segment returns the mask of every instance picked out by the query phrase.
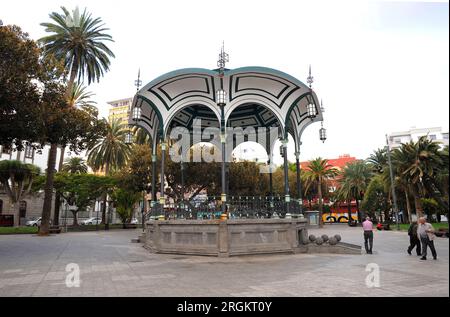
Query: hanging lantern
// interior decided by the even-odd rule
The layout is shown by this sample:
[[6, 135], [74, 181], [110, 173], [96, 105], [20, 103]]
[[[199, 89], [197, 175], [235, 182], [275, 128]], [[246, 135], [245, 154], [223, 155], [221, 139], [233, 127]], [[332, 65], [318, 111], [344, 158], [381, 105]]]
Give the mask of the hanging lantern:
[[307, 106], [307, 114], [308, 118], [312, 118], [311, 119], [315, 118], [317, 114], [315, 105], [313, 103], [309, 103]]
[[320, 140], [324, 143], [327, 138], [326, 134], [326, 130], [323, 126], [323, 122], [322, 125], [322, 126], [320, 130], [319, 131]]
[[133, 143], [133, 136], [131, 132], [129, 131], [128, 131], [125, 136], [125, 144], [129, 144], [128, 145]]
[[216, 99], [216, 103], [220, 106], [225, 106], [226, 102], [226, 92], [223, 90], [221, 89], [217, 91]]
[[133, 107], [132, 118], [133, 120], [137, 121], [141, 119], [141, 115], [142, 111], [140, 107], [135, 107], [134, 109]]

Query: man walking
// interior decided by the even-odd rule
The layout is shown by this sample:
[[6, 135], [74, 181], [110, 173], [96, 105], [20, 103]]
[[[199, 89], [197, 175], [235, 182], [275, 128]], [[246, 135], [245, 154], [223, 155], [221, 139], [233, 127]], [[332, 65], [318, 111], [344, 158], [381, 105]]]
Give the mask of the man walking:
[[437, 254], [434, 245], [435, 234], [434, 233], [434, 229], [432, 225], [426, 221], [425, 217], [420, 217], [418, 226], [417, 230], [417, 234], [421, 241], [422, 245], [422, 255], [421, 260], [426, 260], [427, 254], [427, 250], [428, 246], [429, 246], [433, 256], [433, 259], [436, 260], [437, 258]]
[[370, 219], [370, 217], [366, 217], [365, 220], [362, 225], [363, 226], [364, 236], [364, 241], [365, 249], [367, 254], [372, 254], [373, 240], [373, 224]]
[[408, 234], [410, 238], [410, 244], [407, 250], [407, 251], [409, 255], [413, 254], [411, 252], [415, 247], [416, 249], [417, 256], [421, 256], [421, 248], [420, 241], [419, 237], [417, 233], [418, 221], [411, 223], [409, 228], [408, 230]]

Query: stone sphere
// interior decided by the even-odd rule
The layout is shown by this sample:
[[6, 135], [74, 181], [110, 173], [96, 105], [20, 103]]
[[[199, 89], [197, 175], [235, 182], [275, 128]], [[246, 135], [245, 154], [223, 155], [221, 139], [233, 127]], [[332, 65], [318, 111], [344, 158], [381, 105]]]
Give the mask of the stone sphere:
[[317, 237], [315, 241], [317, 245], [322, 245], [324, 241], [323, 240], [321, 237]]
[[341, 240], [341, 236], [338, 234], [337, 233], [334, 237], [336, 238], [337, 242], [340, 242]]
[[329, 240], [329, 244], [332, 245], [336, 245], [338, 242], [336, 238], [337, 237], [330, 237]]
[[327, 242], [329, 238], [328, 235], [324, 234], [320, 237], [322, 238], [324, 242]]
[[315, 235], [311, 234], [310, 236], [309, 234], [309, 240], [312, 242], [314, 242], [316, 239]]

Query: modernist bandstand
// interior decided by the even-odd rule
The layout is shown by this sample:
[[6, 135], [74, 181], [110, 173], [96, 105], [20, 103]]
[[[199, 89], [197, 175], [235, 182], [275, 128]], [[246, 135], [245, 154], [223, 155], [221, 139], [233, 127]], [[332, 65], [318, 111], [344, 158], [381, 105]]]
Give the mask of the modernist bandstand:
[[[312, 88], [311, 67], [306, 85], [296, 78], [278, 70], [264, 67], [243, 67], [235, 69], [225, 69], [226, 54], [222, 51], [217, 69], [189, 68], [172, 71], [157, 78], [140, 88], [134, 97], [129, 124], [146, 130], [151, 139], [153, 151], [152, 207], [147, 217], [145, 238], [147, 247], [156, 252], [227, 256], [243, 254], [282, 252], [294, 252], [307, 243], [306, 227], [308, 220], [303, 215], [300, 197], [291, 197], [288, 182], [287, 140], [289, 135], [294, 139], [297, 164], [297, 193], [301, 193], [299, 156], [301, 149], [301, 135], [311, 123], [323, 121], [323, 110], [316, 94]], [[221, 154], [221, 195], [213, 202], [217, 209], [201, 215], [184, 204], [176, 214], [167, 212], [164, 207], [167, 203], [164, 191], [165, 153], [169, 150], [171, 132], [177, 128], [182, 128], [190, 134], [190, 147], [199, 142], [206, 142], [198, 134], [203, 135], [206, 129], [216, 128], [221, 136], [217, 145]], [[252, 198], [244, 213], [236, 209], [235, 198], [228, 197], [226, 186], [228, 153], [241, 143], [253, 138], [263, 138], [267, 149], [268, 167], [272, 166], [275, 142], [281, 140], [280, 152], [284, 159], [284, 197], [276, 198], [270, 194], [266, 197]], [[245, 131], [250, 126], [255, 131], [276, 131], [276, 137], [247, 135], [239, 140], [227, 134], [230, 128], [240, 128]], [[161, 181], [160, 198], [156, 197], [156, 177], [158, 173]], [[323, 142], [326, 137], [326, 133], [322, 126], [319, 136]], [[159, 163], [155, 154], [159, 146], [162, 155]], [[183, 149], [182, 157], [189, 151]], [[196, 122], [201, 126], [195, 127]]]

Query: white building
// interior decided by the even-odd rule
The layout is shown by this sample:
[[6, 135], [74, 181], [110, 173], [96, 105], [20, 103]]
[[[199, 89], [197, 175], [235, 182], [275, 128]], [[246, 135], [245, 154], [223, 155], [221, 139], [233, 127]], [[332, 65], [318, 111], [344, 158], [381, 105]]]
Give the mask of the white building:
[[397, 132], [392, 132], [388, 137], [391, 148], [396, 148], [400, 147], [402, 143], [406, 143], [411, 141], [416, 142], [420, 137], [424, 136], [428, 136], [429, 139], [434, 141], [439, 142], [444, 146], [449, 146], [449, 132], [443, 132], [443, 129], [441, 127], [421, 128], [412, 127], [409, 130]]
[[[13, 148], [2, 146], [0, 146], [0, 160], [19, 160], [25, 163], [30, 163], [39, 167], [43, 175], [47, 168], [47, 164], [50, 146], [48, 145], [39, 150], [34, 149], [27, 145], [23, 151], [18, 151]], [[25, 196], [20, 202], [20, 206], [19, 210], [20, 214], [20, 223], [23, 224], [27, 219], [40, 217], [42, 213], [43, 203], [43, 193], [37, 193], [39, 194]], [[11, 213], [11, 206], [9, 197], [4, 191], [4, 190], [0, 185], [0, 226], [5, 225], [4, 220], [2, 220], [3, 216], [10, 215]], [[84, 152], [77, 155], [66, 148], [65, 159], [75, 156], [83, 156]], [[61, 149], [58, 148], [55, 168], [58, 169], [60, 157]]]

